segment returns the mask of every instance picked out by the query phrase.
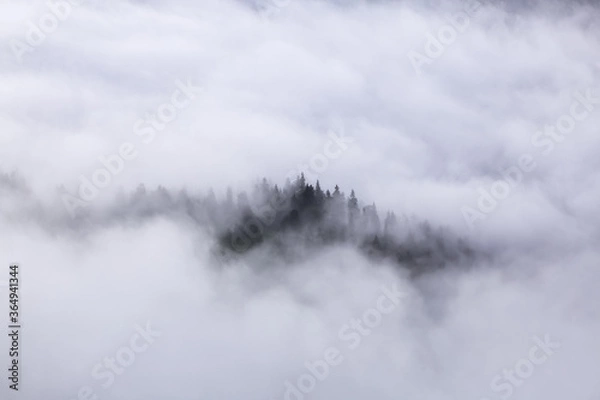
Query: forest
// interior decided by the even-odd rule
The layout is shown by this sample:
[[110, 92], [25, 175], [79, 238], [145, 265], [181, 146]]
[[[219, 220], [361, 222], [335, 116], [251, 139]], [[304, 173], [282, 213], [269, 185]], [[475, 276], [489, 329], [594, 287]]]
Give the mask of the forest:
[[[204, 194], [192, 193], [188, 189], [174, 190], [159, 186], [151, 191], [141, 184], [132, 192], [119, 191], [107, 205], [92, 204], [88, 207], [79, 209], [75, 218], [53, 212], [38, 202], [20, 201], [27, 209], [24, 215], [13, 214], [12, 218], [26, 218], [34, 214], [45, 221], [49, 230], [59, 232], [62, 226], [75, 234], [90, 232], [103, 226], [123, 223], [138, 224], [161, 216], [186, 221], [214, 239], [213, 255], [226, 263], [258, 249], [269, 249], [273, 255], [293, 260], [304, 256], [301, 250], [316, 251], [332, 245], [345, 244], [356, 248], [372, 259], [388, 261], [417, 273], [453, 265], [469, 266], [475, 261], [475, 250], [463, 239], [446, 227], [435, 225], [426, 220], [405, 212], [398, 214], [394, 211], [380, 213], [375, 203], [365, 204], [358, 198], [354, 190], [348, 195], [337, 185], [330, 190], [322, 188], [319, 181], [310, 184], [302, 173], [291, 183], [288, 179], [282, 187], [265, 179], [256, 181], [249, 192], [243, 191], [236, 193], [230, 188], [220, 197], [211, 189]], [[0, 190], [6, 194], [18, 194], [25, 198], [31, 194], [26, 185], [17, 175], [0, 174]]]
[[348, 197], [337, 185], [332, 190], [323, 189], [318, 181], [314, 184], [307, 182], [302, 173], [294, 182], [287, 181], [283, 188], [271, 184], [265, 179], [255, 184], [250, 198], [244, 193], [238, 194], [236, 203], [230, 190], [221, 208], [211, 195], [208, 204], [213, 226], [223, 226], [219, 218], [229, 215], [235, 215], [235, 221], [228, 220], [229, 229], [219, 233], [219, 243], [223, 251], [242, 253], [247, 252], [258, 246], [269, 245], [279, 249], [285, 249], [293, 243], [312, 248], [339, 243], [347, 243], [358, 247], [370, 257], [391, 260], [399, 265], [413, 269], [439, 268], [458, 261], [468, 261], [474, 254], [464, 241], [454, 235], [447, 229], [440, 227], [434, 229], [427, 221], [405, 215], [397, 216], [394, 211], [387, 211], [382, 219], [375, 203], [363, 204], [352, 189]]
[[[159, 215], [183, 216], [215, 238], [214, 254], [224, 262], [234, 259], [260, 248], [269, 248], [274, 255], [291, 258], [302, 257], [296, 250], [316, 251], [330, 245], [345, 244], [356, 247], [370, 258], [389, 261], [415, 272], [421, 272], [459, 263], [463, 265], [470, 264], [474, 258], [474, 251], [466, 242], [447, 228], [434, 226], [428, 221], [406, 213], [397, 214], [393, 211], [388, 211], [381, 215], [375, 203], [364, 204], [352, 189], [347, 196], [338, 185], [331, 189], [322, 188], [319, 181], [310, 184], [302, 173], [291, 183], [288, 179], [282, 187], [271, 183], [265, 178], [256, 182], [250, 191], [235, 193], [230, 187], [224, 195], [218, 197], [212, 189], [203, 195], [190, 195], [186, 189], [175, 193], [160, 186], [154, 190], [147, 190], [143, 184], [132, 194], [128, 196], [122, 193], [114, 204], [100, 220], [107, 221], [114, 219], [144, 219]], [[91, 212], [85, 217], [96, 219]]]

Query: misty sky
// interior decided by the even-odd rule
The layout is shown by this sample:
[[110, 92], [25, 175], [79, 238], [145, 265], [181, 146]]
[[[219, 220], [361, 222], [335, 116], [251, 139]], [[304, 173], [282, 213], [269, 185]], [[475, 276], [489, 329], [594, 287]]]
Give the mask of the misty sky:
[[[451, 400], [561, 399], [594, 400], [600, 398], [600, 213], [596, 212], [600, 199], [600, 10], [594, 2], [290, 0], [137, 0], [106, 2], [3, 1], [0, 16], [0, 284], [8, 279], [8, 264], [18, 262], [22, 268], [23, 348], [20, 392], [9, 391], [5, 372], [0, 378], [1, 399], [254, 400], [304, 399]], [[354, 188], [362, 202], [403, 215], [413, 215], [454, 232], [483, 255], [471, 268], [454, 267], [412, 279], [401, 267], [370, 259], [351, 245], [335, 245], [312, 251], [288, 245], [302, 257], [292, 263], [261, 250], [222, 266], [210, 255], [215, 239], [186, 220], [163, 217], [88, 225], [84, 233], [71, 227], [70, 200], [99, 215], [121, 195], [132, 192], [141, 184], [204, 195], [211, 187], [221, 199], [229, 186], [240, 192], [264, 177], [280, 185], [302, 171], [331, 190], [338, 183], [347, 194]], [[92, 372], [108, 357], [114, 357], [148, 322], [159, 335], [109, 384]], [[384, 286], [402, 291], [404, 297], [354, 349], [344, 327], [377, 305]], [[285, 392], [330, 348], [338, 349], [343, 360], [309, 393]], [[527, 378], [511, 384], [502, 374], [527, 360], [545, 336], [558, 344]], [[91, 188], [95, 176], [120, 154], [117, 171], [102, 188]], [[0, 365], [8, 365], [8, 339], [0, 339]], [[7, 309], [7, 289], [0, 286], [1, 309]], [[81, 397], [81, 387], [94, 389]]]

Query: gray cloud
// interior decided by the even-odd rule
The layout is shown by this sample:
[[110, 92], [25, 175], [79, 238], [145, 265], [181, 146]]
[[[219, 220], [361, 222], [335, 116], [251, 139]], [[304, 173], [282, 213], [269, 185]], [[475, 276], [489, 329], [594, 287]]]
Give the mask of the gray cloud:
[[[23, 347], [22, 398], [75, 399], [83, 386], [91, 386], [99, 399], [170, 398], [284, 399], [287, 381], [294, 383], [334, 345], [345, 359], [304, 398], [448, 399], [561, 398], [593, 399], [599, 395], [596, 337], [600, 331], [598, 308], [598, 161], [600, 110], [592, 110], [546, 154], [531, 138], [569, 112], [576, 91], [600, 94], [598, 8], [594, 2], [485, 2], [461, 34], [417, 74], [408, 56], [412, 50], [424, 54], [430, 33], [435, 38], [452, 14], [466, 9], [467, 3], [452, 1], [290, 1], [268, 17], [259, 11], [275, 1], [177, 1], [168, 4], [149, 1], [73, 5], [65, 19], [19, 60], [10, 48], [15, 39], [26, 44], [30, 29], [51, 11], [45, 2], [8, 2], [1, 13], [0, 102], [0, 255], [4, 281], [11, 261], [22, 265]], [[288, 173], [323, 151], [331, 132], [341, 129], [355, 141], [318, 176], [324, 189], [339, 184], [347, 194], [354, 188], [365, 205], [376, 202], [382, 218], [386, 210], [428, 221], [463, 239], [476, 255], [470, 264], [451, 261], [446, 269], [416, 276], [388, 260], [376, 260], [347, 242], [314, 247], [285, 243], [293, 257], [280, 256], [268, 245], [221, 263], [214, 259], [215, 237], [188, 214], [170, 210], [157, 200], [156, 211], [123, 201], [143, 183], [149, 192], [161, 185], [174, 195], [184, 188], [192, 198], [203, 198], [211, 187], [222, 200], [228, 187], [251, 192], [253, 181], [264, 176], [282, 186]], [[77, 197], [82, 175], [89, 179], [103, 166], [99, 158], [117, 154], [124, 143], [132, 143], [138, 152], [76, 218], [71, 218], [60, 196], [66, 192]], [[538, 163], [497, 207], [470, 230], [460, 208], [477, 206], [480, 187], [488, 190], [527, 152]], [[96, 365], [129, 345], [133, 334], [148, 321], [162, 334], [106, 389], [91, 374]], [[135, 131], [135, 123], [171, 100], [176, 80], [189, 80], [204, 90], [147, 144]], [[408, 297], [353, 349], [338, 333], [346, 324], [375, 308], [383, 285], [396, 284]], [[526, 362], [535, 338], [548, 335], [562, 345], [509, 395], [491, 382], [506, 383], [504, 372]]]

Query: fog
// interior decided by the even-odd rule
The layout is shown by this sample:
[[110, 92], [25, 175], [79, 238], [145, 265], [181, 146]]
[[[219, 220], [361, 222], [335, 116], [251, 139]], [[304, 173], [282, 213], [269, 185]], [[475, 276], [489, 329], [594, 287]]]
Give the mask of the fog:
[[[600, 172], [598, 161], [600, 114], [600, 10], [595, 2], [255, 0], [80, 2], [5, 2], [0, 13], [0, 106], [0, 298], [4, 299], [2, 323], [8, 333], [9, 265], [20, 264], [20, 339], [18, 392], [10, 388], [10, 339], [3, 333], [1, 399], [243, 399], [247, 400], [360, 399], [573, 399], [594, 400], [600, 396], [599, 226]], [[309, 187], [318, 181], [324, 193], [338, 185], [343, 195], [301, 205], [319, 217], [289, 215], [306, 191], [297, 183], [302, 172]], [[271, 193], [285, 193], [279, 206], [255, 193], [265, 177]], [[242, 232], [253, 243], [240, 249], [228, 236]], [[359, 199], [354, 224], [347, 204], [353, 189]], [[388, 211], [398, 216], [398, 229], [383, 228]], [[369, 226], [374, 204], [382, 227]], [[338, 199], [345, 214], [336, 221]], [[257, 240], [252, 231], [257, 222], [262, 228]]]

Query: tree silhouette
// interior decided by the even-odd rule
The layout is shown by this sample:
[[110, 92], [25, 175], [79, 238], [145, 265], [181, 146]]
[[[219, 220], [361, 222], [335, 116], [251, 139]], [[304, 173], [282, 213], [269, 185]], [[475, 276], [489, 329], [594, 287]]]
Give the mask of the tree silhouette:
[[450, 260], [472, 256], [472, 251], [461, 241], [446, 231], [433, 229], [429, 223], [412, 218], [408, 219], [404, 216], [400, 225], [395, 212], [387, 212], [382, 226], [375, 202], [368, 205], [361, 204], [353, 189], [347, 199], [337, 184], [332, 191], [323, 189], [319, 181], [313, 185], [306, 182], [305, 174], [301, 173], [292, 184], [287, 180], [283, 190], [276, 185], [271, 185], [265, 178], [257, 182], [251, 200], [244, 191], [237, 195], [237, 204], [233, 203], [234, 193], [228, 188], [225, 200], [220, 204], [215, 198], [215, 194], [211, 191], [202, 199], [194, 198], [185, 193], [175, 196], [165, 196], [166, 189], [162, 188], [149, 194], [142, 185], [131, 199], [144, 205], [142, 213], [151, 214], [162, 208], [179, 209], [193, 218], [197, 223], [210, 226], [212, 231], [218, 233], [219, 254], [229, 251], [236, 255], [249, 251], [256, 247], [269, 244], [284, 250], [288, 243], [296, 243], [299, 239], [306, 245], [314, 246], [335, 243], [353, 243], [371, 257], [384, 258], [419, 271], [429, 268], [442, 266]]
[[360, 214], [359, 211], [358, 200], [353, 189], [348, 200], [348, 217], [349, 229], [351, 233], [356, 233], [358, 227], [357, 226]]

